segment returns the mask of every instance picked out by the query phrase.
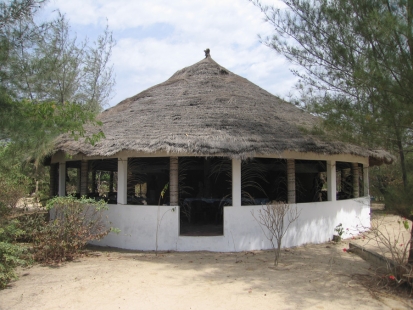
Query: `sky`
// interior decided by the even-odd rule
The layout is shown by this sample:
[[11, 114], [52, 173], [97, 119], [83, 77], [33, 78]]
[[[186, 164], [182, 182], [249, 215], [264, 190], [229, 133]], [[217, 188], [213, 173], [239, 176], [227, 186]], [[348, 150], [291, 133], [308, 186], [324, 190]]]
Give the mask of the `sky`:
[[[259, 9], [247, 0], [83, 0], [50, 0], [41, 12], [45, 18], [56, 16], [56, 9], [66, 15], [73, 31], [77, 33], [78, 38], [88, 37], [93, 41], [104, 29], [108, 25], [116, 42], [111, 58], [116, 79], [113, 96], [109, 102], [112, 107], [124, 99], [135, 95], [148, 88], [165, 81], [180, 69], [194, 64], [205, 57], [204, 50], [209, 47], [213, 59], [222, 66], [254, 83], [273, 94], [288, 99], [288, 95], [294, 92], [293, 87], [297, 79], [290, 71], [292, 65], [270, 48], [259, 42], [258, 35], [266, 36], [272, 33], [272, 27], [264, 21], [264, 16]], [[277, 0], [264, 0], [265, 4], [283, 7]]]

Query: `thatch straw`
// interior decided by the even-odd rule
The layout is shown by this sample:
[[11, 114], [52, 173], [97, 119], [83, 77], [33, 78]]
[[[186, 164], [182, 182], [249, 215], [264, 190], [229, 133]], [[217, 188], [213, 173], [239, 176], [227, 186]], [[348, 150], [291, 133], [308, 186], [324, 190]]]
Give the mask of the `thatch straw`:
[[[62, 136], [58, 139], [56, 151], [61, 150], [72, 155], [80, 153], [90, 156], [111, 156], [123, 150], [153, 153], [161, 151], [177, 154], [182, 153], [207, 156], [217, 155], [243, 159], [257, 155], [279, 154], [284, 151], [311, 152], [322, 154], [351, 154], [371, 157], [373, 163], [391, 162], [392, 158], [388, 153], [371, 151], [352, 145], [339, 142], [324, 141], [319, 137], [307, 133], [320, 121], [313, 116], [271, 94], [254, 84], [222, 67], [211, 58], [207, 57], [201, 61], [177, 72], [168, 80], [121, 102], [117, 105], [101, 113], [98, 118], [103, 122], [102, 130], [106, 137], [94, 146]], [[97, 130], [89, 127], [90, 131]]]

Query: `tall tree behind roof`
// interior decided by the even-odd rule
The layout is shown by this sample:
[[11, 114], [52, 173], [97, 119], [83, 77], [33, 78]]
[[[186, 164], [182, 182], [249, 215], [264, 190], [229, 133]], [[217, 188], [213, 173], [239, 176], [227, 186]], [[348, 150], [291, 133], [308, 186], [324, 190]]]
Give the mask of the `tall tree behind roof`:
[[[114, 81], [109, 61], [113, 44], [111, 33], [106, 29], [93, 46], [86, 41], [79, 44], [71, 34], [69, 25], [61, 13], [55, 20], [37, 24], [34, 20], [34, 14], [40, 9], [44, 1], [28, 0], [14, 0], [0, 3], [0, 144], [8, 144], [7, 150], [10, 154], [10, 160], [33, 160], [37, 163], [52, 150], [55, 137], [68, 132], [74, 139], [86, 135], [82, 125], [86, 123], [97, 124], [95, 117], [110, 96]], [[100, 132], [87, 137], [88, 141], [93, 142], [104, 134]]]
[[335, 1], [323, 0], [285, 0], [286, 9], [279, 9], [262, 5], [258, 0], [253, 2], [264, 12], [266, 19], [274, 28], [274, 35], [263, 40], [263, 42], [301, 68], [294, 73], [301, 78], [298, 86], [302, 93], [301, 102], [310, 110], [324, 117], [326, 125], [331, 128], [341, 128], [337, 133], [347, 139], [372, 147], [380, 146], [393, 149], [399, 156], [404, 185], [407, 188], [407, 172], [405, 162], [405, 155], [412, 147], [413, 109], [413, 0], [339, 0]]
[[78, 102], [90, 111], [99, 113], [111, 97], [114, 84], [113, 68], [110, 64], [110, 58], [114, 41], [108, 27], [91, 45], [87, 38], [81, 42], [71, 33], [70, 26], [64, 15], [58, 12], [58, 17], [54, 20], [40, 24], [33, 21], [33, 16], [29, 14], [18, 20], [4, 24], [0, 33], [6, 48], [5, 62], [1, 63], [4, 74], [1, 81], [2, 85], [17, 99], [28, 99], [35, 102], [54, 101], [61, 104], [65, 102]]

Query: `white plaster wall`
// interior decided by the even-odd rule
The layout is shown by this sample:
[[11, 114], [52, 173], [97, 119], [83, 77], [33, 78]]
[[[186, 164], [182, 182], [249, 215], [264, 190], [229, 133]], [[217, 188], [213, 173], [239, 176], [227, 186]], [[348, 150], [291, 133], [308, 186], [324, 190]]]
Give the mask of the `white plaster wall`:
[[177, 237], [179, 234], [179, 214], [178, 207], [166, 206], [126, 205], [116, 205], [108, 204], [109, 209], [105, 213], [111, 223], [111, 227], [117, 228], [121, 231], [117, 234], [112, 232], [101, 240], [92, 242], [92, 244], [102, 246], [108, 246], [126, 249], [141, 250], [155, 250], [156, 244], [156, 233], [158, 218], [160, 223], [158, 233], [158, 250], [176, 250]]
[[[199, 250], [228, 252], [254, 250], [271, 248], [271, 244], [266, 238], [259, 224], [252, 215], [252, 211], [257, 215], [262, 206], [224, 207], [224, 236], [207, 236], [203, 237], [189, 236], [179, 236], [179, 212], [178, 207], [162, 206], [110, 205], [107, 214], [112, 226], [122, 230], [119, 234], [111, 233], [102, 240], [92, 244], [128, 249], [143, 250], [155, 250], [158, 209], [161, 220], [158, 233], [158, 250], [195, 251]], [[289, 247], [301, 245], [307, 243], [318, 243], [325, 242], [331, 239], [334, 233], [334, 228], [341, 222], [346, 232], [343, 237], [348, 237], [366, 229], [370, 226], [370, 214], [369, 197], [355, 199], [330, 202], [304, 203], [295, 205], [301, 212], [299, 218], [290, 227], [283, 240], [282, 247]]]
[[[346, 232], [343, 236], [344, 238], [353, 236], [350, 234], [356, 234], [370, 227], [370, 214], [369, 199], [362, 199], [331, 202], [305, 203], [293, 205], [301, 212], [299, 217], [290, 227], [283, 239], [282, 247], [290, 247], [297, 246], [308, 243], [319, 243], [331, 240], [334, 233], [334, 228], [341, 222]], [[231, 233], [234, 237], [237, 250], [271, 249], [271, 244], [264, 234], [260, 226], [255, 219], [250, 215], [252, 211], [257, 217], [261, 206], [246, 207], [235, 208], [228, 210], [227, 216], [231, 216], [234, 220], [225, 228], [225, 233]], [[237, 223], [242, 222], [242, 225], [237, 225]]]

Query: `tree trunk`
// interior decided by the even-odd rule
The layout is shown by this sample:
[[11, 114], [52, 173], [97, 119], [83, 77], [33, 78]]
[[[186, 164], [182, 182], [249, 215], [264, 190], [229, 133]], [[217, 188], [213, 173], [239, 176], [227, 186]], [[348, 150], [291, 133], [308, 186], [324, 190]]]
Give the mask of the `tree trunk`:
[[281, 249], [281, 242], [277, 240], [277, 249], [275, 251], [274, 266], [277, 266], [278, 265]]
[[[410, 227], [411, 232], [410, 241], [410, 246], [408, 260], [408, 264], [413, 265], [413, 227]], [[411, 216], [407, 219], [413, 220], [413, 216]], [[409, 226], [412, 224], [411, 222]]]
[[[404, 152], [402, 144], [402, 142], [398, 138], [397, 143], [397, 144], [399, 151], [400, 162], [402, 171], [403, 185], [405, 190], [407, 190], [408, 183], [407, 178], [407, 174], [405, 162]], [[412, 265], [413, 265], [413, 227], [410, 227], [411, 231], [410, 242], [410, 246], [408, 259], [408, 263]], [[413, 220], [412, 216], [406, 218]]]
[[402, 173], [403, 184], [405, 191], [407, 188], [407, 171], [406, 169], [404, 152], [403, 143], [401, 139], [401, 135], [398, 130], [396, 126], [396, 137], [397, 141], [396, 142], [399, 154], [400, 162]]
[[[406, 168], [404, 152], [403, 145], [400, 134], [396, 128], [397, 146], [399, 154], [401, 168], [402, 172], [402, 176], [404, 189], [406, 191], [408, 188], [407, 172]], [[413, 227], [410, 227], [411, 231], [410, 242], [410, 247], [409, 251], [408, 262], [409, 264], [413, 264]], [[413, 216], [408, 216], [407, 218], [411, 220], [413, 219]]]

